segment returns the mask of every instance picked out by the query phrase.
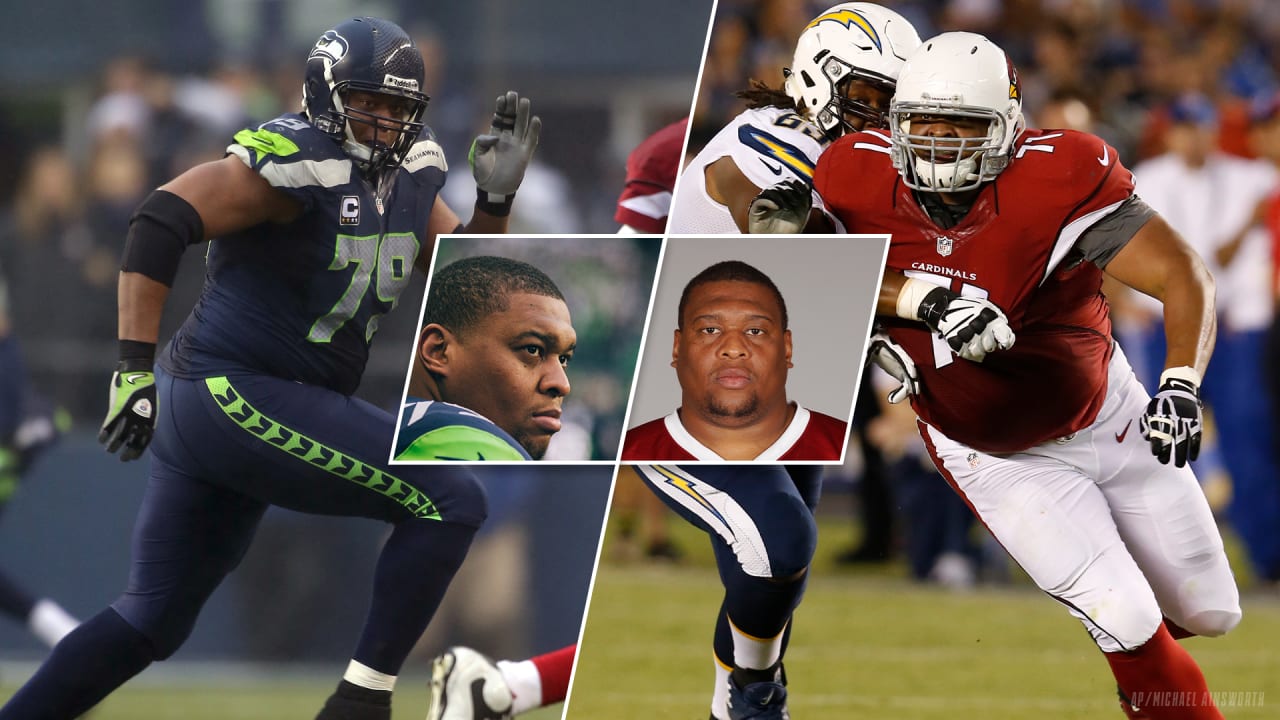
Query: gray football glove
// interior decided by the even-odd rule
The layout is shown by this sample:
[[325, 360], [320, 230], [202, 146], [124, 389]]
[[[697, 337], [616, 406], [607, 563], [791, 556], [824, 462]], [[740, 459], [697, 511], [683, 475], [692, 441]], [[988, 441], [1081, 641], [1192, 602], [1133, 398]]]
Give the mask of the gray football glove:
[[776, 184], [760, 192], [751, 202], [748, 213], [748, 234], [800, 234], [806, 226], [812, 206], [811, 190], [807, 184], [797, 179], [789, 179]]
[[487, 194], [489, 202], [496, 203], [506, 202], [518, 189], [539, 140], [542, 120], [531, 113], [531, 104], [529, 98], [522, 98], [513, 90], [497, 98], [490, 131], [475, 138], [468, 157], [478, 189]]
[[919, 379], [916, 365], [902, 346], [891, 339], [887, 333], [879, 331], [871, 335], [867, 357], [867, 361], [874, 364], [899, 381], [900, 385], [889, 393], [888, 400], [891, 404], [896, 404], [919, 392]]

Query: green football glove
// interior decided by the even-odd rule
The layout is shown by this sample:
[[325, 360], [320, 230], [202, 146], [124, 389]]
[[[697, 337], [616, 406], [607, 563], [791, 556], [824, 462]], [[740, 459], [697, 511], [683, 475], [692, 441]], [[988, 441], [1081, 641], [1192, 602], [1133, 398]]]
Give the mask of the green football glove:
[[496, 98], [495, 109], [489, 133], [480, 135], [474, 140], [468, 158], [478, 188], [487, 202], [495, 204], [508, 203], [518, 188], [538, 143], [541, 127], [541, 119], [531, 114], [531, 104], [529, 98], [521, 98], [514, 90]]
[[151, 362], [142, 360], [121, 360], [112, 377], [109, 400], [109, 409], [99, 434], [98, 441], [104, 444], [110, 454], [122, 449], [119, 460], [127, 461], [139, 458], [151, 440], [154, 430], [157, 408], [157, 396]]

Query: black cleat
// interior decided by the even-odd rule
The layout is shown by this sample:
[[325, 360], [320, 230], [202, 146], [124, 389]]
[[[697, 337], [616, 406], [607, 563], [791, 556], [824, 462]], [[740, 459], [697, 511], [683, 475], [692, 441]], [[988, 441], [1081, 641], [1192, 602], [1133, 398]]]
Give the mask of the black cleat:
[[355, 685], [343, 679], [335, 691], [326, 701], [324, 706], [318, 714], [315, 720], [391, 720], [391, 691], [373, 690]]

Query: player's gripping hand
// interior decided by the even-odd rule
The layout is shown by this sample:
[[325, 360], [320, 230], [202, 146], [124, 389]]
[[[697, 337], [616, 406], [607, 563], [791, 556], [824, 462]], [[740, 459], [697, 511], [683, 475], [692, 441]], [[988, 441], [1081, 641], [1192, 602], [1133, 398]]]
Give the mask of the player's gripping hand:
[[811, 190], [807, 184], [797, 179], [789, 179], [776, 184], [760, 192], [750, 203], [748, 213], [748, 234], [800, 234], [806, 226], [812, 206]]
[[987, 354], [998, 349], [1005, 350], [1013, 346], [1016, 338], [1003, 311], [988, 300], [961, 296], [945, 288], [939, 287], [929, 292], [919, 306], [918, 315], [929, 327], [939, 334], [961, 358], [980, 363]]
[[1140, 419], [1139, 428], [1143, 437], [1150, 442], [1151, 451], [1161, 463], [1168, 464], [1172, 457], [1175, 467], [1181, 467], [1198, 458], [1202, 432], [1202, 406], [1199, 394], [1199, 373], [1189, 366], [1166, 369], [1161, 376], [1161, 385]]
[[508, 201], [521, 184], [525, 171], [538, 144], [542, 124], [539, 117], [532, 115], [530, 99], [521, 97], [514, 91], [509, 91], [496, 99], [494, 114], [489, 132], [475, 138], [468, 157], [478, 189], [488, 195], [488, 201], [494, 203]]
[[891, 404], [896, 404], [919, 392], [919, 379], [916, 365], [902, 346], [895, 342], [885, 332], [876, 332], [870, 337], [867, 359], [899, 381], [900, 385], [889, 393], [888, 400]]
[[157, 405], [156, 389], [150, 361], [132, 360], [121, 360], [112, 377], [109, 399], [109, 408], [97, 440], [106, 446], [107, 452], [114, 453], [122, 448], [120, 461], [134, 460], [140, 456], [151, 440], [154, 430]]

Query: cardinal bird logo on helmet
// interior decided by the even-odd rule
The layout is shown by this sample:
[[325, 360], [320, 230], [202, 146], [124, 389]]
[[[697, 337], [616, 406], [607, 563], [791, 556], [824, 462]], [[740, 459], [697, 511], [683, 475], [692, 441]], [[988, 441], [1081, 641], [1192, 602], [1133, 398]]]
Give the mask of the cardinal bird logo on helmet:
[[1020, 83], [1016, 69], [1006, 54], [1006, 61], [1008, 70], [1009, 82], [1009, 99], [1021, 101]]

